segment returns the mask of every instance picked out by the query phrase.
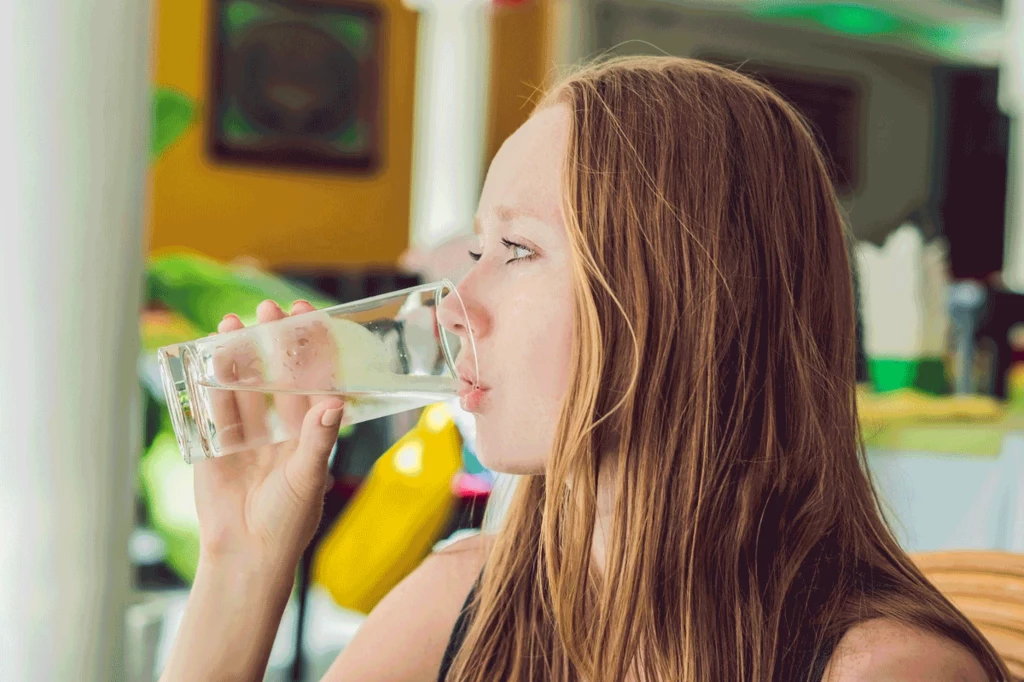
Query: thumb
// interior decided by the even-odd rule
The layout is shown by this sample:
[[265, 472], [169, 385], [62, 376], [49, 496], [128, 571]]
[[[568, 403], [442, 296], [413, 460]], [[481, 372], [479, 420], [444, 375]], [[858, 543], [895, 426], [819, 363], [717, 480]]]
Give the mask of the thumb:
[[286, 463], [287, 476], [296, 486], [308, 491], [318, 490], [322, 488], [327, 474], [327, 464], [333, 448], [338, 438], [339, 429], [344, 411], [344, 403], [338, 398], [330, 398], [311, 407], [304, 418], [300, 434], [298, 447]]

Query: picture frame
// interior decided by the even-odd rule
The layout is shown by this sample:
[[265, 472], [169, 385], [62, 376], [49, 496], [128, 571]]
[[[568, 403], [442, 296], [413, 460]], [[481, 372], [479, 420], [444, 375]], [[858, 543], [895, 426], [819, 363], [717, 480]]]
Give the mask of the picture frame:
[[207, 151], [215, 161], [245, 166], [371, 174], [380, 167], [382, 143], [381, 75], [384, 40], [380, 9], [376, 6], [344, 0], [213, 0], [207, 139]]

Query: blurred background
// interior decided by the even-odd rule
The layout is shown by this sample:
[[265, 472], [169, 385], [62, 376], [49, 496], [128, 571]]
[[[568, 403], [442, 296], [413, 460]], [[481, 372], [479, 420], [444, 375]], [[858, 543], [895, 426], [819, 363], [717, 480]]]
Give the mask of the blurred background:
[[[872, 474], [896, 534], [999, 648], [1017, 673], [1024, 674], [1024, 219], [1024, 3], [1016, 0], [761, 0], [151, 0], [60, 1], [0, 9], [0, 23], [14, 27], [0, 81], [4, 176], [0, 284], [9, 308], [0, 326], [0, 680], [155, 680], [166, 659], [196, 566], [198, 543], [190, 466], [183, 462], [168, 419], [154, 358], [156, 348], [210, 334], [228, 311], [251, 317], [259, 301], [306, 298], [319, 308], [464, 273], [476, 199], [488, 163], [504, 139], [527, 118], [538, 95], [569, 66], [602, 54], [668, 54], [701, 58], [749, 73], [773, 86], [809, 119], [824, 150], [852, 234], [859, 295], [860, 411]], [[485, 470], [473, 455], [473, 422], [452, 403], [348, 427], [339, 438], [322, 525], [306, 553], [271, 658], [267, 680], [318, 680], [376, 602], [438, 544], [500, 521], [502, 499], [514, 483]]]

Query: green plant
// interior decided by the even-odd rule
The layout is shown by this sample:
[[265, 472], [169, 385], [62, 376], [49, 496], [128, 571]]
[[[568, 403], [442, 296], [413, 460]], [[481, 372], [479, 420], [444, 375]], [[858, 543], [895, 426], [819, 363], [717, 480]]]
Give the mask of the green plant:
[[195, 103], [185, 94], [173, 89], [164, 87], [156, 87], [153, 95], [150, 158], [154, 162], [162, 153], [182, 136], [195, 119], [196, 109]]

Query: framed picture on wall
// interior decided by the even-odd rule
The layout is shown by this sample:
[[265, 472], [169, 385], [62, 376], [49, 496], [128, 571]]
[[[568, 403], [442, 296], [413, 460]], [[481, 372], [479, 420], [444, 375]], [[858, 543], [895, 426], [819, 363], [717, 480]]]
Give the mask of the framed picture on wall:
[[833, 183], [839, 194], [850, 194], [857, 188], [859, 179], [861, 137], [860, 130], [861, 119], [862, 87], [854, 78], [814, 73], [785, 67], [765, 64], [756, 60], [732, 57], [713, 53], [695, 54], [695, 58], [722, 65], [753, 77], [767, 84], [795, 107], [810, 123], [819, 145], [824, 151]]
[[335, 0], [214, 0], [207, 150], [215, 160], [257, 166], [333, 170], [366, 174], [374, 172], [380, 165], [382, 127], [380, 99], [382, 35], [380, 11], [375, 6]]

